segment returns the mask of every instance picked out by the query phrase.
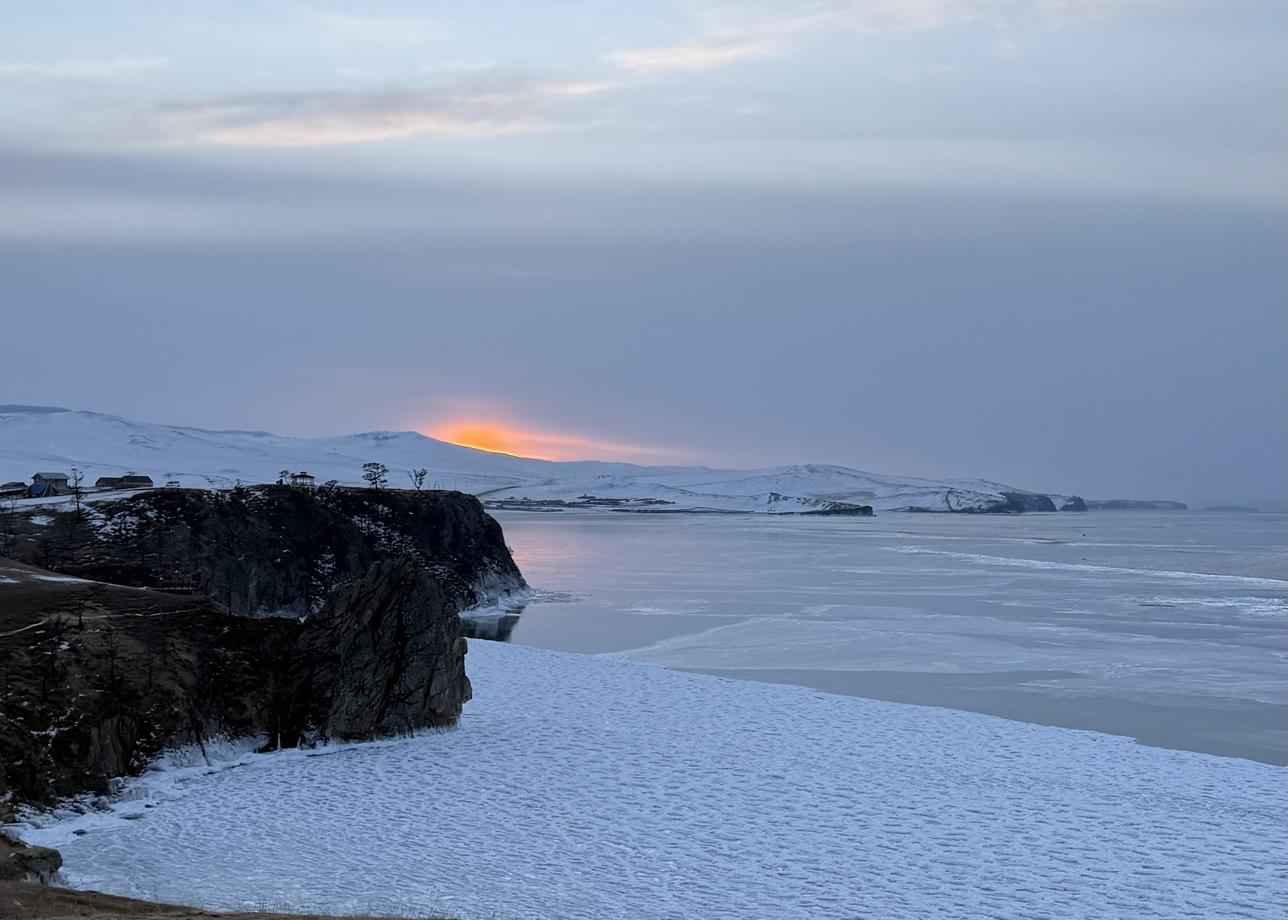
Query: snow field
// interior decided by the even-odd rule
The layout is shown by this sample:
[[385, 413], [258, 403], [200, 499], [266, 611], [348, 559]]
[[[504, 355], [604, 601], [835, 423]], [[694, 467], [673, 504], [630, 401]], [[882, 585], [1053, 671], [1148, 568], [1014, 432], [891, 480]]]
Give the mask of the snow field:
[[468, 660], [476, 694], [457, 729], [384, 742], [262, 756], [230, 751], [222, 769], [174, 764], [130, 782], [110, 811], [37, 820], [23, 836], [63, 849], [69, 881], [78, 886], [228, 910], [277, 903], [341, 913], [394, 904], [401, 910], [444, 910], [469, 918], [978, 918], [1282, 918], [1285, 906], [1285, 770], [1252, 762], [1138, 746], [1124, 738], [1023, 724], [973, 714], [827, 695], [812, 690], [691, 675], [626, 661], [475, 641]]

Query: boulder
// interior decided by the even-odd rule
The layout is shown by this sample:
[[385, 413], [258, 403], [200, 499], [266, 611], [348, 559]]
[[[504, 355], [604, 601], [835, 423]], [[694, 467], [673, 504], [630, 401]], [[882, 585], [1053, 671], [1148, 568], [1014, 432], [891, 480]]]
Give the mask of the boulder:
[[22, 881], [49, 884], [55, 882], [62, 863], [61, 854], [56, 850], [43, 847], [27, 845], [3, 833], [0, 833], [0, 881]]

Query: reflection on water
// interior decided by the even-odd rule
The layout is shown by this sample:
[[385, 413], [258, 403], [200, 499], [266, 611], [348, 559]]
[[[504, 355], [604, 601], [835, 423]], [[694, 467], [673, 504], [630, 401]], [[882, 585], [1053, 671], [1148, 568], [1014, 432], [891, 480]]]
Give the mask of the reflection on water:
[[512, 633], [519, 621], [524, 606], [518, 606], [492, 614], [462, 616], [464, 632], [466, 638], [505, 642], [510, 641]]

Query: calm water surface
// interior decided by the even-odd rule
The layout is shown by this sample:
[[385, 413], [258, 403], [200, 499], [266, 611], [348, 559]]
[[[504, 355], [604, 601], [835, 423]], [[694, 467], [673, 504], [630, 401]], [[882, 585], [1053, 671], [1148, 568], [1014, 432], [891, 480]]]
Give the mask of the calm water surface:
[[526, 608], [476, 623], [475, 635], [557, 650], [612, 654], [677, 668], [738, 678], [798, 684], [838, 693], [981, 712], [1026, 721], [1128, 735], [1150, 744], [1288, 764], [1288, 516], [1202, 513], [1101, 513], [989, 517], [889, 514], [871, 518], [497, 513], [523, 573], [540, 594]]

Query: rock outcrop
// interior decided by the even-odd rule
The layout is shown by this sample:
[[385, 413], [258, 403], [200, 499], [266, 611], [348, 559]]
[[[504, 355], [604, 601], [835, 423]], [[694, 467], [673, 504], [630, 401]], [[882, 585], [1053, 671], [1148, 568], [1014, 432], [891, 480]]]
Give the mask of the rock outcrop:
[[474, 498], [454, 493], [403, 493], [344, 490], [311, 492], [271, 487], [228, 496], [182, 491], [152, 493], [103, 506], [78, 519], [70, 511], [21, 530], [16, 551], [42, 567], [0, 559], [0, 799], [0, 811], [21, 803], [43, 804], [78, 792], [108, 790], [112, 778], [138, 770], [165, 748], [223, 737], [255, 737], [266, 750], [324, 739], [363, 739], [454, 723], [471, 694], [459, 611], [486, 591], [523, 585], [498, 527]]
[[1004, 501], [999, 503], [997, 508], [991, 510], [996, 513], [1055, 512], [1057, 509], [1053, 501], [1048, 495], [1036, 493], [1007, 491], [1002, 493]]
[[27, 845], [0, 832], [0, 881], [17, 881], [50, 884], [55, 881], [62, 862], [61, 854], [56, 850], [44, 847]]
[[1074, 495], [1069, 497], [1064, 500], [1059, 509], [1061, 512], [1088, 512], [1088, 507], [1086, 501], [1079, 496]]
[[188, 591], [213, 598], [230, 612], [241, 616], [302, 615], [318, 612], [335, 586], [362, 575], [377, 561], [402, 554], [418, 559], [453, 600], [466, 606], [484, 599], [480, 594], [522, 586], [522, 580], [503, 541], [500, 527], [473, 497], [456, 492], [254, 486], [222, 492], [180, 489], [151, 490], [119, 501], [96, 502], [81, 514], [65, 509], [45, 526], [32, 529], [19, 540], [13, 558], [71, 575], [129, 586]]
[[1032, 512], [1055, 512], [1057, 509], [1051, 497], [1045, 494], [1019, 491], [1002, 491], [999, 498], [981, 501], [977, 495], [949, 490], [945, 496], [943, 507], [911, 506], [903, 510], [912, 512], [931, 513], [998, 514], [1016, 514]]
[[458, 616], [421, 617], [419, 612], [450, 609], [451, 604], [442, 587], [408, 556], [376, 564], [364, 576], [341, 587], [301, 635], [311, 667], [309, 700], [312, 709], [306, 721], [323, 727], [330, 738], [351, 739], [403, 732], [417, 727], [453, 724], [472, 692], [464, 667], [466, 643]]

